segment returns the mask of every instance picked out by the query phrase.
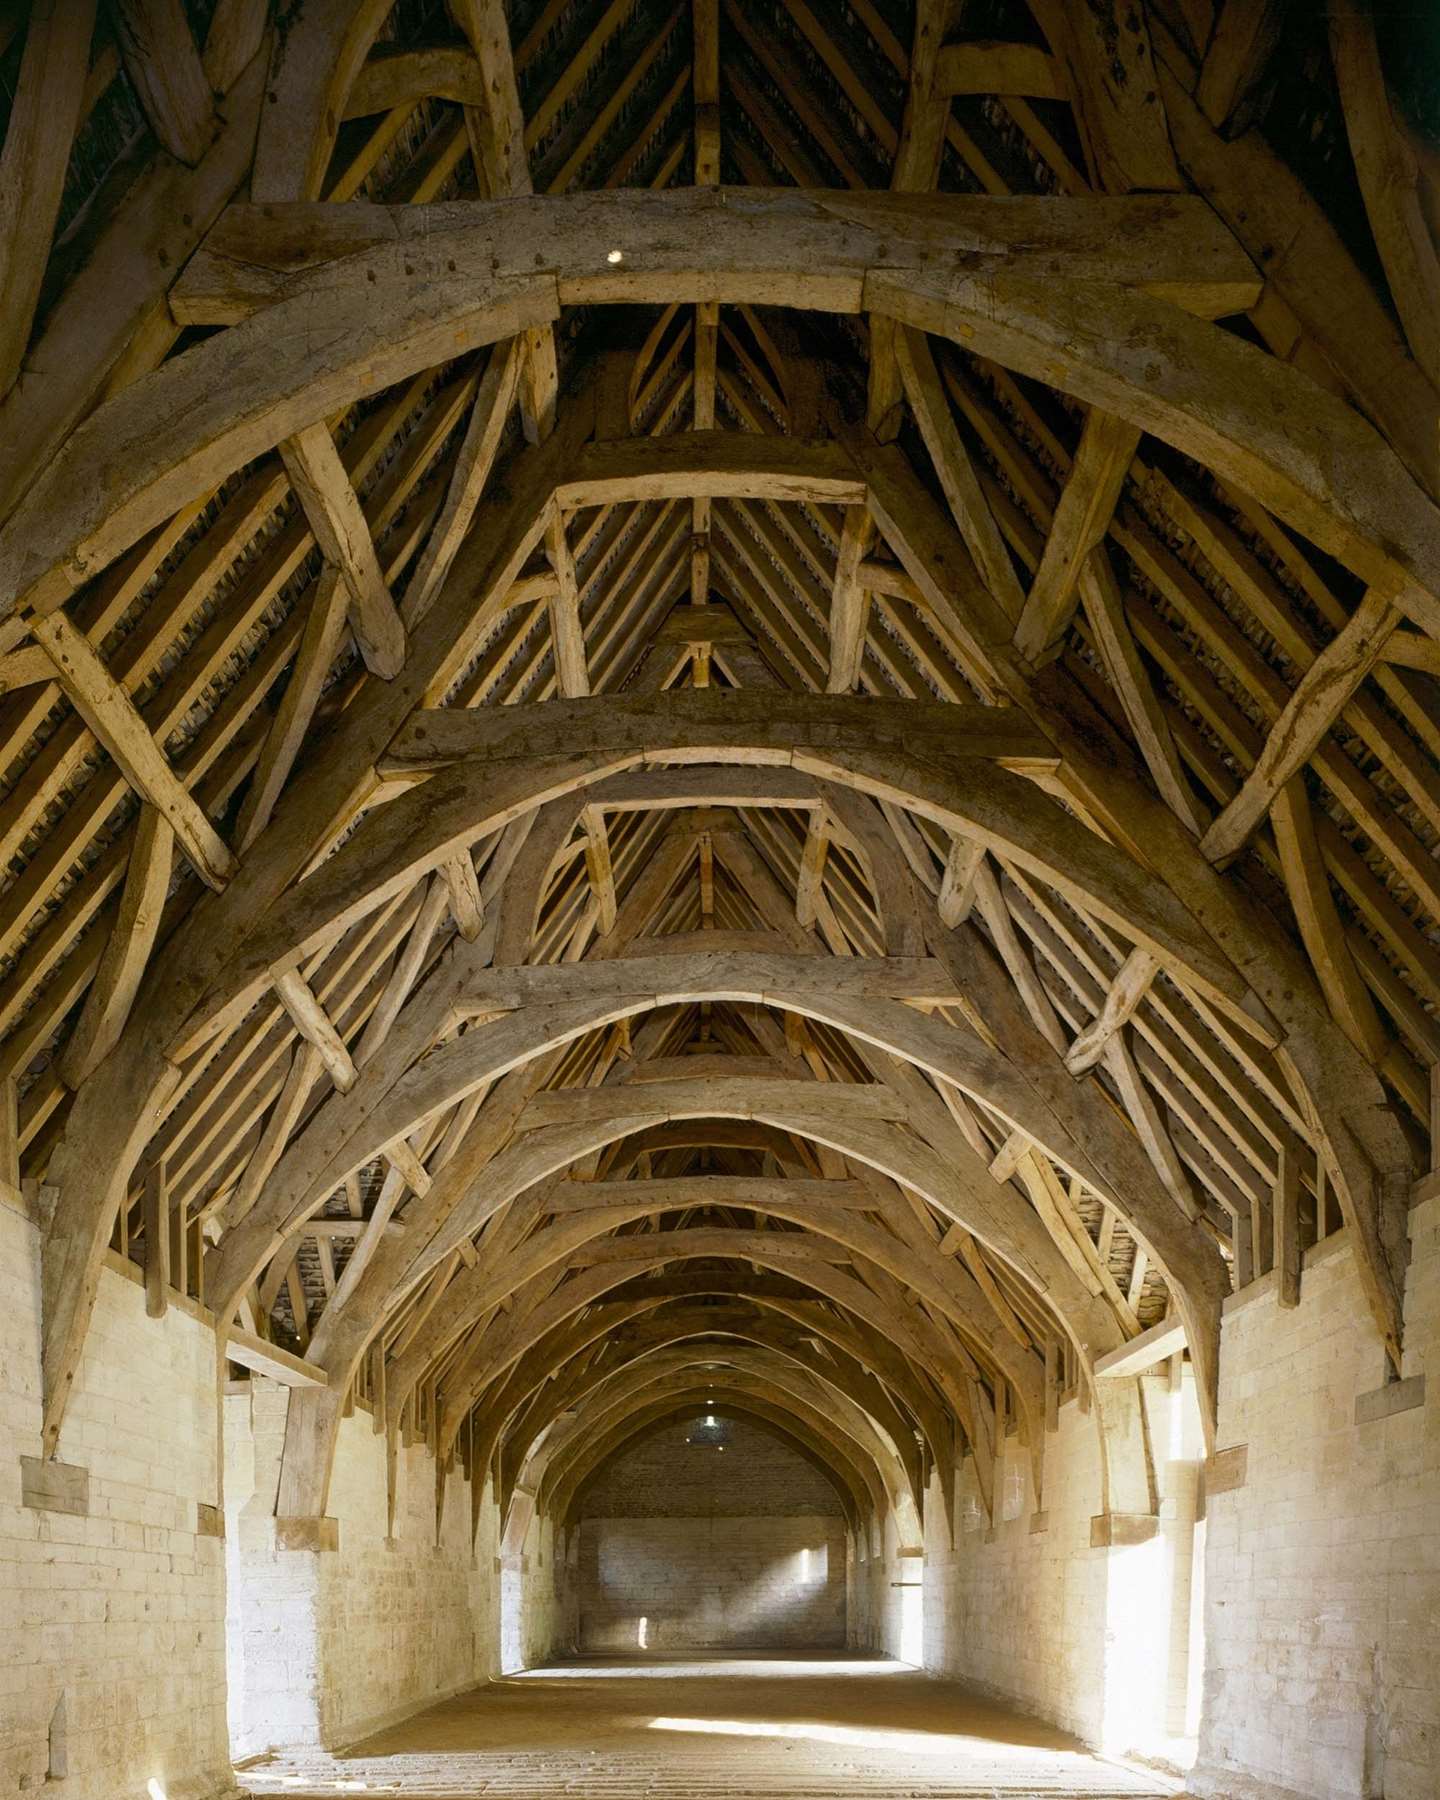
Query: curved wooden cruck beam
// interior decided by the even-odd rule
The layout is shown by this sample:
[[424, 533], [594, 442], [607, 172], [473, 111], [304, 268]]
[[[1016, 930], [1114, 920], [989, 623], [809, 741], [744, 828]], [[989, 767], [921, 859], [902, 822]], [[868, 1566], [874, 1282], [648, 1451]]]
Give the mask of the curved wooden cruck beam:
[[[888, 1316], [853, 1278], [831, 1271], [824, 1257], [814, 1257], [803, 1233], [702, 1231], [652, 1233], [636, 1243], [641, 1256], [626, 1266], [626, 1276], [679, 1261], [736, 1256], [785, 1276], [858, 1314], [876, 1329], [884, 1331], [917, 1366], [929, 1367], [964, 1417], [968, 1415], [962, 1380], [949, 1375], [942, 1358], [937, 1360], [937, 1339], [923, 1312], [905, 1317]], [[286, 1516], [314, 1516], [324, 1512], [332, 1467], [335, 1438], [343, 1408], [343, 1388], [363, 1352], [374, 1325], [353, 1320], [335, 1333], [330, 1354], [347, 1372], [336, 1388], [296, 1390], [291, 1399], [282, 1464], [279, 1510]], [[465, 1313], [478, 1320], [511, 1289], [510, 1276], [500, 1275]], [[537, 1245], [524, 1269], [527, 1276], [563, 1261], [579, 1246], [571, 1238], [555, 1264], [546, 1265], [547, 1245]], [[561, 1304], [583, 1304], [583, 1298], [571, 1303], [561, 1294]], [[462, 1314], [460, 1328], [470, 1321]]]
[[[680, 1257], [713, 1254], [749, 1257], [755, 1238], [767, 1237], [760, 1247], [783, 1273], [791, 1256], [832, 1245], [843, 1245], [862, 1266], [872, 1264], [920, 1295], [931, 1308], [950, 1320], [967, 1344], [1000, 1370], [1015, 1388], [1029, 1423], [1036, 1429], [1043, 1414], [1043, 1372], [1037, 1357], [1020, 1349], [1006, 1333], [968, 1272], [949, 1261], [932, 1268], [902, 1241], [851, 1212], [769, 1201], [756, 1204], [754, 1211], [799, 1225], [799, 1231], [769, 1234], [701, 1228], [657, 1232], [623, 1240], [627, 1250]], [[420, 1333], [397, 1364], [395, 1390], [401, 1398], [432, 1359], [520, 1285], [504, 1271], [497, 1271], [453, 1294], [438, 1329]], [[613, 1228], [614, 1219], [602, 1212], [590, 1219], [591, 1237], [581, 1243], [566, 1233], [551, 1262], [525, 1263], [527, 1274], [555, 1268], [590, 1249]], [[515, 1259], [545, 1257], [545, 1231], [529, 1239]], [[652, 1216], [665, 1209], [653, 1206], [639, 1216]], [[482, 1275], [483, 1261], [473, 1273]]]
[[[677, 196], [628, 196], [629, 214], [582, 195], [589, 223], [564, 234], [570, 273], [533, 272], [534, 231], [515, 215], [461, 229], [453, 271], [425, 259], [446, 253], [443, 237], [362, 249], [328, 267], [258, 319], [216, 335], [105, 404], [78, 430], [0, 534], [0, 578], [6, 593], [52, 606], [179, 505], [284, 437], [354, 399], [467, 348], [554, 316], [562, 301], [666, 297], [749, 301], [779, 291], [789, 303], [858, 311], [883, 273], [886, 304], [904, 317], [905, 293], [933, 306], [937, 270], [952, 270], [955, 250], [930, 223], [909, 242], [883, 203], [720, 193], [699, 203], [705, 228], [680, 257]], [[963, 343], [966, 328], [1012, 332], [992, 353], [1033, 367], [1033, 343], [1046, 343], [1046, 376], [1196, 453], [1435, 626], [1429, 578], [1440, 536], [1435, 511], [1362, 417], [1291, 369], [1168, 303], [1115, 285], [1087, 293], [1086, 303], [1103, 301], [1107, 330], [1077, 331], [1069, 359], [1047, 338], [1062, 283], [1048, 266], [1044, 289], [1012, 268], [947, 288], [945, 326]], [[245, 931], [301, 872], [328, 828], [363, 798], [376, 764], [416, 703], [438, 695], [488, 615], [470, 597], [502, 593], [540, 537], [534, 495], [555, 492], [589, 426], [581, 406], [526, 463], [517, 493], [480, 522], [438, 603], [416, 631], [405, 671], [342, 720], [328, 767], [298, 782], [228, 891], [192, 913], [128, 1034], [79, 1099], [53, 1169], [60, 1196], [45, 1243], [46, 1443], [53, 1449], [91, 1304], [109, 1223], [145, 1141], [178, 1082], [166, 1052]], [[1344, 1049], [1308, 979], [1292, 1005], [1286, 980], [1251, 979], [1290, 1032], [1293, 1060], [1315, 1093], [1338, 1091], [1326, 1072], [1343, 1066], [1359, 1152], [1337, 1132], [1332, 1169], [1350, 1217], [1363, 1215], [1367, 1165], [1387, 1170], [1395, 1151], [1378, 1120], [1384, 1097], [1372, 1072]], [[1245, 910], [1215, 877], [1203, 894], [1216, 939], [1251, 950], [1274, 935], [1230, 920]], [[1373, 1301], [1393, 1357], [1398, 1352], [1395, 1256], [1387, 1271], [1371, 1271]], [[489, 264], [506, 231], [524, 236], [530, 260], [501, 295]], [[579, 268], [625, 222], [629, 266]], [[1145, 344], [1162, 344], [1170, 360], [1164, 406], [1155, 406]], [[1281, 425], [1302, 405], [1318, 434], [1293, 451]], [[1182, 866], [1201, 860], [1174, 821], [1165, 822]], [[306, 331], [320, 294], [335, 330]]]
[[678, 1396], [730, 1395], [805, 1427], [812, 1440], [827, 1446], [832, 1466], [855, 1471], [848, 1485], [866, 1496], [859, 1510], [880, 1517], [889, 1509], [914, 1529], [916, 1512], [899, 1462], [887, 1457], [878, 1442], [867, 1445], [827, 1411], [769, 1379], [753, 1379], [733, 1370], [722, 1383], [691, 1367], [647, 1369], [642, 1365], [614, 1383], [611, 1393], [597, 1393], [582, 1422], [578, 1415], [556, 1448], [562, 1466], [554, 1472], [547, 1466], [533, 1491], [538, 1501], [550, 1497], [553, 1517], [567, 1516], [570, 1495], [602, 1453], [606, 1437], [641, 1406], [664, 1397], [672, 1404]]
[[[623, 1366], [639, 1355], [699, 1339], [706, 1340], [721, 1365], [736, 1344], [788, 1359], [821, 1386], [832, 1385], [868, 1414], [904, 1464], [912, 1493], [919, 1499], [923, 1486], [916, 1429], [926, 1438], [934, 1461], [951, 1446], [928, 1435], [917, 1414], [912, 1424], [900, 1410], [889, 1386], [866, 1371], [859, 1360], [840, 1351], [832, 1359], [819, 1359], [801, 1331], [781, 1314], [759, 1306], [731, 1309], [692, 1304], [674, 1311], [663, 1310], [633, 1320], [612, 1336], [605, 1317], [583, 1319], [571, 1339], [585, 1348], [603, 1335], [609, 1338], [601, 1357], [589, 1365], [576, 1362], [570, 1346], [555, 1349], [516, 1376], [487, 1412], [500, 1415], [498, 1437], [507, 1444], [531, 1444], [539, 1430], [573, 1405], [591, 1377]], [[492, 1419], [479, 1420], [479, 1436], [494, 1443]], [[387, 1428], [395, 1422], [387, 1386]]]
[[257, 924], [169, 1049], [179, 1058], [194, 1053], [209, 1032], [248, 1009], [276, 974], [292, 969], [325, 942], [467, 847], [521, 815], [647, 761], [766, 762], [800, 771], [905, 808], [1016, 863], [1041, 881], [1070, 888], [1091, 911], [1250, 1031], [1272, 1043], [1275, 1035], [1249, 985], [1175, 897], [1124, 851], [1104, 841], [1033, 784], [1003, 766], [1011, 759], [1046, 767], [1049, 750], [1028, 723], [1004, 709], [925, 703], [703, 689], [543, 703], [523, 709], [421, 713], [396, 738], [382, 766], [401, 773], [444, 763], [440, 773], [365, 819], [342, 848]]
[[[1067, 270], [1010, 248], [995, 260], [1001, 271], [957, 275], [957, 256], [975, 256], [973, 235], [945, 232], [943, 203], [923, 210], [813, 192], [712, 189], [653, 194], [624, 192], [399, 210], [315, 207], [285, 223], [312, 247], [349, 224], [357, 250], [298, 282], [260, 317], [236, 324], [112, 399], [75, 432], [0, 534], [0, 591], [51, 606], [189, 500], [306, 425], [435, 364], [557, 318], [565, 305], [773, 301], [834, 312], [880, 311], [940, 333], [1111, 411], [1205, 461], [1372, 582], [1384, 586], [1434, 630], [1440, 618], [1431, 584], [1440, 561], [1440, 518], [1392, 450], [1358, 413], [1295, 369], [1165, 301]], [[446, 230], [444, 214], [467, 221]]]
[[[826, 1440], [811, 1432], [802, 1420], [752, 1396], [736, 1396], [726, 1400], [724, 1410], [784, 1444], [825, 1477], [835, 1490], [848, 1527], [854, 1535], [865, 1529], [871, 1516], [871, 1497], [853, 1465], [844, 1463]], [[660, 1432], [695, 1415], [695, 1397], [679, 1401], [668, 1395], [642, 1406], [608, 1431], [565, 1486], [565, 1512], [551, 1514], [559, 1520], [573, 1524], [586, 1488], [611, 1461]]]
[[[614, 1306], [576, 1320], [563, 1343], [542, 1346], [543, 1353], [515, 1373], [505, 1391], [496, 1395], [495, 1412], [510, 1408], [501, 1436], [518, 1442], [571, 1405], [571, 1397], [590, 1373], [618, 1367], [642, 1352], [702, 1339], [714, 1341], [715, 1354], [723, 1361], [727, 1345], [745, 1344], [790, 1359], [821, 1382], [837, 1384], [879, 1424], [899, 1454], [905, 1453], [902, 1438], [914, 1438], [919, 1421], [908, 1422], [888, 1387], [849, 1355], [819, 1357], [803, 1331], [781, 1313], [758, 1305], [714, 1306], [688, 1300], [676, 1306], [630, 1302], [628, 1321], [616, 1324]], [[571, 1344], [586, 1348], [606, 1339], [592, 1358], [581, 1361]], [[393, 1418], [387, 1397], [387, 1422]]]
[[[571, 1341], [590, 1343], [616, 1319], [624, 1321], [668, 1305], [675, 1297], [662, 1283], [630, 1300], [608, 1297], [634, 1281], [633, 1270], [589, 1270], [601, 1280], [588, 1284], [574, 1277], [528, 1310], [507, 1335], [491, 1327], [447, 1384], [439, 1436], [439, 1454], [447, 1456], [473, 1407], [482, 1415], [480, 1438], [487, 1456], [516, 1406], [534, 1365], [527, 1366], [527, 1351], [541, 1349], [555, 1334], [565, 1332], [588, 1305], [593, 1315]], [[913, 1334], [904, 1314], [859, 1282], [831, 1275], [818, 1305], [819, 1289], [807, 1300], [788, 1300], [764, 1291], [753, 1272], [729, 1269], [701, 1283], [717, 1295], [740, 1297], [759, 1309], [769, 1308], [811, 1334], [824, 1337], [846, 1354], [867, 1359], [875, 1377], [885, 1383], [922, 1422], [933, 1444], [945, 1441], [941, 1406], [920, 1378], [928, 1376], [943, 1395], [946, 1371], [935, 1368], [923, 1343], [913, 1356], [905, 1347]], [[809, 1283], [809, 1273], [792, 1276], [802, 1291]], [[666, 1265], [659, 1255], [651, 1266], [656, 1272]]]
[[[1022, 1078], [1004, 1056], [968, 1032], [930, 1018], [884, 992], [933, 986], [942, 1000], [949, 982], [894, 964], [878, 963], [862, 997], [846, 998], [846, 969], [831, 970], [827, 959], [799, 956], [695, 956], [579, 963], [551, 969], [500, 971], [478, 983], [471, 1002], [481, 1011], [493, 1000], [520, 999], [517, 1009], [438, 1048], [380, 1099], [364, 1081], [316, 1121], [323, 1149], [335, 1145], [337, 1122], [351, 1119], [355, 1128], [315, 1173], [311, 1137], [303, 1135], [272, 1172], [266, 1197], [213, 1251], [206, 1285], [225, 1314], [289, 1231], [296, 1230], [346, 1177], [441, 1108], [589, 1031], [678, 1001], [741, 1000], [776, 1004], [855, 1036], [956, 1086], [991, 1107], [1116, 1208], [1160, 1260], [1184, 1278], [1193, 1262], [1218, 1292], [1222, 1274], [1217, 1252], [1180, 1213], [1122, 1121], [1105, 1105], [1087, 1106], [1084, 1133], [1049, 1104], [1033, 1078]], [[957, 1146], [946, 1155], [961, 1158], [951, 1177], [970, 1191], [965, 1222], [1032, 1282], [1047, 1240], [1033, 1229], [1022, 1239], [1010, 1200], [975, 1151]], [[458, 1201], [469, 1184], [468, 1164], [435, 1176]], [[859, 959], [849, 959], [850, 974], [868, 972]], [[543, 999], [551, 992], [571, 994], [569, 1001]]]
[[515, 1470], [515, 1483], [540, 1493], [545, 1472], [563, 1467], [567, 1448], [581, 1448], [604, 1428], [606, 1410], [632, 1401], [637, 1393], [676, 1376], [713, 1384], [712, 1392], [754, 1390], [783, 1404], [792, 1401], [831, 1424], [838, 1444], [858, 1459], [873, 1465], [888, 1492], [908, 1496], [913, 1513], [918, 1516], [922, 1496], [915, 1491], [913, 1472], [906, 1467], [889, 1436], [868, 1411], [837, 1384], [818, 1380], [815, 1373], [786, 1359], [764, 1355], [763, 1349], [680, 1343], [640, 1348], [615, 1366], [583, 1373], [572, 1391], [571, 1405], [538, 1425], [529, 1441], [517, 1440], [509, 1446], [505, 1463]]
[[[312, 1355], [337, 1379], [348, 1373], [377, 1322], [457, 1245], [474, 1236], [503, 1207], [528, 1193], [543, 1206], [539, 1186], [577, 1160], [667, 1118], [757, 1118], [793, 1135], [823, 1144], [901, 1184], [1011, 1259], [1025, 1246], [1016, 1270], [1056, 1312], [1083, 1360], [1116, 1346], [1121, 1335], [1112, 1314], [1085, 1289], [1033, 1214], [1015, 1206], [1012, 1231], [1001, 1231], [969, 1206], [948, 1164], [916, 1133], [893, 1122], [847, 1117], [847, 1094], [820, 1108], [810, 1083], [757, 1082], [754, 1095], [728, 1100], [711, 1083], [677, 1083], [664, 1102], [633, 1088], [581, 1090], [613, 1102], [597, 1117], [524, 1131], [487, 1163], [484, 1175], [428, 1245], [420, 1247], [394, 1277], [359, 1283], [346, 1306], [334, 1310], [318, 1329]], [[534, 1238], [501, 1269], [490, 1271], [482, 1261], [461, 1277], [447, 1307], [416, 1334], [416, 1357], [444, 1349], [467, 1321], [505, 1297], [523, 1275], [534, 1272], [521, 1255], [547, 1261], [547, 1247]], [[567, 1219], [551, 1241], [556, 1246], [581, 1242], [656, 1208], [637, 1183], [637, 1198], [610, 1213]], [[1203, 1285], [1192, 1299], [1219, 1307], [1220, 1287], [1207, 1296]], [[1177, 1297], [1184, 1291], [1184, 1273], [1175, 1277]], [[792, 1095], [765, 1092], [793, 1086]]]

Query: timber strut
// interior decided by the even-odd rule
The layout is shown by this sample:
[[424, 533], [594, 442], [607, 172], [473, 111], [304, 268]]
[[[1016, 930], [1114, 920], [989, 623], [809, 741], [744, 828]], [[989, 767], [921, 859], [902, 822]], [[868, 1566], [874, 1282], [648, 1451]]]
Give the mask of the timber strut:
[[36, 1479], [52, 1497], [79, 1463], [115, 1280], [141, 1284], [150, 1329], [201, 1320], [221, 1379], [284, 1387], [269, 1519], [291, 1548], [326, 1549], [356, 1409], [374, 1423], [393, 1542], [405, 1455], [424, 1449], [442, 1525], [448, 1491], [497, 1508], [498, 1560], [579, 1519], [594, 1482], [706, 1401], [831, 1484], [853, 1557], [872, 1532], [917, 1558], [963, 1517], [1000, 1532], [1016, 1468], [1044, 1518], [1062, 1406], [1074, 1402], [1095, 1468], [1095, 1549], [1148, 1541], [1163, 1514], [1157, 1374], [1185, 1399], [1192, 1458], [1223, 1470], [1241, 1305], [1297, 1311], [1310, 1269], [1343, 1252], [1382, 1391], [1420, 1377], [1414, 1294], [1440, 1130], [1440, 161], [1371, 9], [1210, 0], [815, 5], [809, 0], [448, 0], [39, 2], [0, 11], [0, 1048], [0, 1193], [34, 1239]]

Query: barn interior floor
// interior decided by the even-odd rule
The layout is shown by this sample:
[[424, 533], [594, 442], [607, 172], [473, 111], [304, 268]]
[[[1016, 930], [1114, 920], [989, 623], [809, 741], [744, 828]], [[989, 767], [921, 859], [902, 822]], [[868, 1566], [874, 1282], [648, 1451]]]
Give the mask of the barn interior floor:
[[548, 1665], [451, 1698], [338, 1755], [308, 1750], [267, 1758], [241, 1772], [246, 1788], [255, 1795], [321, 1796], [345, 1790], [447, 1798], [572, 1793], [618, 1800], [706, 1794], [732, 1800], [775, 1794], [843, 1800], [848, 1796], [986, 1797], [1103, 1800], [1170, 1794], [1176, 1785], [1091, 1756], [1066, 1734], [1004, 1706], [895, 1662], [838, 1657], [688, 1655], [585, 1659]]

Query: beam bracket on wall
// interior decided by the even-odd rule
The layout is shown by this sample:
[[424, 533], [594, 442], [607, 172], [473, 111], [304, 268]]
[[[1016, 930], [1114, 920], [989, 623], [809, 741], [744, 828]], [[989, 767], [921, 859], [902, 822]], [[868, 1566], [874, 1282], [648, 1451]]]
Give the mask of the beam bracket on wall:
[[1207, 1500], [1219, 1494], [1243, 1487], [1246, 1483], [1248, 1468], [1248, 1445], [1242, 1444], [1217, 1451], [1206, 1459], [1204, 1466], [1204, 1487]]
[[1157, 1534], [1159, 1526], [1158, 1515], [1146, 1513], [1107, 1512], [1091, 1517], [1090, 1544], [1092, 1548], [1131, 1546], [1146, 1542]]
[[339, 1548], [339, 1520], [328, 1516], [311, 1517], [301, 1516], [277, 1517], [275, 1521], [276, 1547], [281, 1550], [321, 1552], [336, 1552]]
[[89, 1469], [77, 1465], [72, 1465], [49, 1459], [21, 1456], [21, 1505], [30, 1509], [88, 1516], [90, 1510]]
[[1425, 1378], [1422, 1374], [1388, 1382], [1377, 1388], [1356, 1397], [1354, 1418], [1357, 1425], [1373, 1422], [1423, 1406], [1425, 1397]]

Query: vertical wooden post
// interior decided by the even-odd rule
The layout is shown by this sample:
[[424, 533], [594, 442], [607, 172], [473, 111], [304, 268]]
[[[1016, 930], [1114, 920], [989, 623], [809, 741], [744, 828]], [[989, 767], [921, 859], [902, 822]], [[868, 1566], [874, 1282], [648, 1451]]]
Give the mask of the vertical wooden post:
[[1234, 1264], [1234, 1283], [1236, 1292], [1248, 1285], [1255, 1276], [1251, 1251], [1252, 1223], [1250, 1219], [1237, 1212], [1233, 1219]]
[[168, 1292], [170, 1277], [170, 1204], [165, 1164], [158, 1162], [150, 1165], [146, 1172], [144, 1206], [146, 1311], [151, 1318], [164, 1318], [168, 1308]]
[[1055, 1432], [1058, 1428], [1060, 1369], [1060, 1347], [1054, 1338], [1047, 1338], [1045, 1344], [1045, 1428], [1047, 1432]]
[[18, 1092], [15, 1077], [11, 1075], [0, 1079], [0, 1182], [17, 1195], [20, 1191], [20, 1145], [18, 1111]]
[[1430, 1065], [1429, 1079], [1430, 1168], [1432, 1173], [1440, 1173], [1440, 1059]]
[[[170, 1271], [170, 1281], [176, 1292], [183, 1296], [188, 1294], [188, 1235], [184, 1204], [169, 1207]], [[168, 1191], [167, 1173], [163, 1162], [160, 1166], [160, 1178]]]
[[1269, 1199], [1258, 1191], [1251, 1195], [1251, 1246], [1253, 1278], [1258, 1279], [1273, 1266], [1271, 1207]]
[[1300, 1302], [1299, 1171], [1295, 1145], [1288, 1141], [1281, 1145], [1272, 1208], [1273, 1244], [1273, 1264], [1277, 1277], [1277, 1302], [1283, 1308], [1295, 1308]]
[[385, 1347], [382, 1336], [377, 1338], [371, 1354], [372, 1368], [372, 1394], [371, 1399], [373, 1411], [372, 1426], [376, 1435], [384, 1432], [386, 1408]]

